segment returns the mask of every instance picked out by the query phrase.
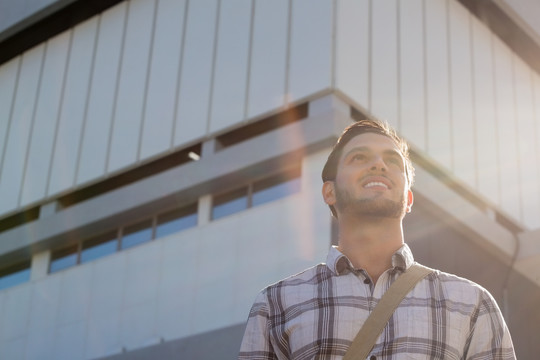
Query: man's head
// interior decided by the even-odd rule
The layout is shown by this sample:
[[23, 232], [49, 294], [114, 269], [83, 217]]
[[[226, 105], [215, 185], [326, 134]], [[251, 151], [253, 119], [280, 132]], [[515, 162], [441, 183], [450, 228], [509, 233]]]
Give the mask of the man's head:
[[[323, 182], [331, 182], [331, 188], [336, 188], [337, 205], [339, 205], [339, 200], [350, 200], [347, 198], [343, 199], [344, 195], [343, 189], [340, 194], [336, 179], [341, 168], [344, 172], [350, 162], [346, 157], [349, 156], [364, 157], [369, 155], [371, 162], [376, 162], [379, 155], [372, 152], [379, 150], [370, 148], [362, 150], [369, 151], [359, 155], [349, 154], [350, 148], [345, 155], [343, 150], [350, 147], [349, 143], [354, 139], [354, 149], [363, 148], [363, 146], [357, 146], [356, 143], [364, 141], [368, 141], [377, 148], [386, 146], [385, 153], [393, 153], [401, 158], [401, 169], [389, 167], [385, 163], [387, 158], [392, 162], [395, 157], [388, 157], [385, 155], [380, 157], [380, 164], [371, 163], [367, 164], [367, 160], [363, 161], [365, 165], [370, 165], [371, 169], [364, 169], [364, 175], [379, 175], [386, 176], [388, 170], [394, 170], [403, 173], [405, 183], [404, 185], [405, 189], [409, 194], [405, 200], [412, 205], [412, 194], [410, 191], [414, 178], [414, 169], [410, 160], [409, 156], [407, 143], [401, 138], [396, 133], [388, 124], [374, 120], [362, 120], [347, 127], [337, 141], [332, 150], [322, 171], [322, 178]], [[337, 218], [337, 211], [333, 205], [329, 204], [332, 214]], [[360, 136], [365, 134], [371, 134], [373, 135]]]

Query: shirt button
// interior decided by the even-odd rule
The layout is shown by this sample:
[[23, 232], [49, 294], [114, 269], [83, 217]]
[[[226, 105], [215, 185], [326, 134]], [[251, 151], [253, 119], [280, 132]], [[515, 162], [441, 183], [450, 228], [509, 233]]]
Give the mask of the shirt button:
[[[371, 282], [369, 278], [367, 278], [364, 280], [364, 284], [370, 284]], [[369, 359], [372, 360], [376, 360], [374, 359]]]
[[370, 360], [376, 360], [377, 359], [376, 356], [372, 355], [370, 358]]

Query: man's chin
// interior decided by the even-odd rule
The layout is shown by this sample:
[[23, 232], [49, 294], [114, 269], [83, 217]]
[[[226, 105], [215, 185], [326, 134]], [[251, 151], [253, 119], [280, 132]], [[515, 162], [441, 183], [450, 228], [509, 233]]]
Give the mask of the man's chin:
[[363, 199], [347, 204], [342, 211], [347, 212], [356, 216], [361, 217], [384, 218], [402, 218], [406, 212], [405, 206], [401, 203], [385, 199], [368, 199], [370, 200]]

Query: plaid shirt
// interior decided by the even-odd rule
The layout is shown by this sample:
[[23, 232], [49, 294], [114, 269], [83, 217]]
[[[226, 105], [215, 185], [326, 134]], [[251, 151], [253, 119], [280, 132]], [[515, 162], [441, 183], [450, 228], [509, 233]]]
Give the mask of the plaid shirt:
[[[374, 286], [365, 270], [355, 270], [349, 260], [335, 248], [330, 249], [326, 264], [320, 264], [268, 287], [259, 294], [251, 310], [240, 351], [239, 359], [329, 359], [342, 359], [356, 334], [382, 296], [397, 277], [414, 262], [409, 246], [405, 245], [392, 256], [392, 268], [383, 273]], [[435, 271], [418, 283], [397, 308], [373, 348], [367, 359], [515, 359], [511, 337], [496, 303], [488, 292], [477, 284], [450, 274]]]

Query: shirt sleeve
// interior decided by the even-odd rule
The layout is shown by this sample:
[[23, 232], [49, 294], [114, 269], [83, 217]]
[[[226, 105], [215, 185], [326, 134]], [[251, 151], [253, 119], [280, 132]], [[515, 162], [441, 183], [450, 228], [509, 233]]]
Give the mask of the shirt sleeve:
[[480, 294], [479, 305], [477, 310], [471, 320], [472, 324], [472, 329], [469, 335], [469, 344], [466, 359], [484, 359], [505, 360], [516, 359], [513, 345], [510, 334], [499, 308], [493, 297], [485, 290]]
[[278, 358], [273, 349], [270, 339], [269, 309], [264, 290], [257, 297], [251, 309], [246, 328], [242, 342], [238, 359], [241, 360], [247, 359], [252, 360], [277, 360]]

